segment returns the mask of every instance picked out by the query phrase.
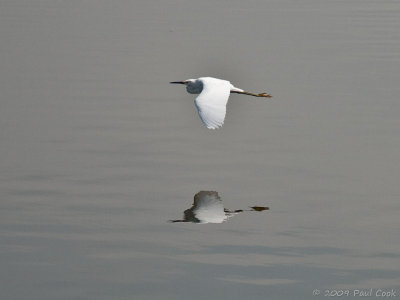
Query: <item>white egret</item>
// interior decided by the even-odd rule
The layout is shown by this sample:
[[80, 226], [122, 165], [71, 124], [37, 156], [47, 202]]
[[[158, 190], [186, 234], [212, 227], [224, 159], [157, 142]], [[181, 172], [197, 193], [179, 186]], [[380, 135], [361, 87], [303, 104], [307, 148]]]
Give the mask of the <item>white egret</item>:
[[224, 208], [220, 197], [217, 191], [200, 191], [194, 196], [194, 200], [193, 204], [191, 208], [184, 211], [184, 219], [180, 220], [171, 220], [171, 222], [184, 222], [203, 223], [201, 224], [210, 223], [221, 223], [225, 221], [231, 217], [244, 211], [259, 211], [268, 210], [268, 207], [258, 206], [254, 206], [247, 210], [240, 209], [231, 211]]
[[220, 127], [223, 125], [226, 113], [226, 107], [230, 93], [243, 94], [258, 97], [266, 97], [270, 99], [271, 95], [264, 93], [255, 93], [247, 92], [232, 85], [229, 81], [210, 77], [203, 77], [196, 79], [189, 79], [182, 81], [169, 82], [172, 84], [184, 84], [188, 93], [193, 94], [199, 94], [194, 102], [201, 120], [206, 127], [210, 129], [215, 129]]

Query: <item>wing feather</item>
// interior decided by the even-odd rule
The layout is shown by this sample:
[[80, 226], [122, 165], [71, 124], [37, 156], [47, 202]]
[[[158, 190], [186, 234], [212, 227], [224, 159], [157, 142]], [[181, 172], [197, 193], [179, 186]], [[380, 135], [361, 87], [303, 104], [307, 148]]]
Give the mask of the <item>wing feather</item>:
[[221, 223], [227, 219], [222, 202], [222, 201], [217, 192], [213, 191], [201, 191], [195, 195], [194, 199], [194, 203], [192, 209], [193, 213], [198, 220], [202, 223]]
[[200, 118], [205, 126], [210, 129], [215, 129], [223, 125], [226, 113], [226, 107], [232, 86], [229, 81], [223, 80], [207, 77], [203, 78], [199, 78], [203, 85], [203, 90], [195, 100], [195, 105], [198, 111]]

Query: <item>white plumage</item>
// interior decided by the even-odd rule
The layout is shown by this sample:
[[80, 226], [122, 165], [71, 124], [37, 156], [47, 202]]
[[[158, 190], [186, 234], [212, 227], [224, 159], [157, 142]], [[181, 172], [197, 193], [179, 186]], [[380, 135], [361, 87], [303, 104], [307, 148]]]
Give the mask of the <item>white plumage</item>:
[[224, 80], [220, 80], [213, 78], [207, 77], [205, 78], [200, 78], [199, 80], [202, 84], [203, 88], [201, 93], [199, 95], [195, 100], [195, 105], [198, 111], [199, 116], [205, 126], [210, 129], [215, 129], [223, 125], [225, 119], [226, 113], [226, 107], [230, 93], [230, 91], [233, 86], [229, 81]]
[[191, 208], [184, 210], [184, 218], [179, 220], [171, 220], [171, 222], [188, 222], [205, 224], [206, 223], [221, 223], [227, 220], [231, 217], [235, 215], [244, 211], [262, 211], [270, 209], [264, 206], [253, 206], [246, 210], [242, 209], [236, 210], [231, 211], [224, 208], [223, 204], [218, 192], [214, 191], [200, 191], [194, 196], [194, 200]]
[[195, 105], [198, 111], [199, 116], [205, 126], [210, 129], [215, 129], [221, 127], [224, 122], [226, 114], [226, 107], [230, 93], [244, 94], [259, 97], [272, 97], [268, 94], [264, 93], [257, 94], [243, 91], [244, 90], [234, 87], [229, 81], [210, 77], [202, 77], [197, 79], [188, 79], [184, 81], [176, 81], [170, 83], [179, 84], [185, 84], [188, 93], [195, 94], [199, 94], [195, 100]]
[[201, 191], [195, 195], [193, 204], [191, 208], [184, 211], [184, 220], [175, 220], [172, 222], [184, 222], [203, 223], [201, 224], [210, 223], [222, 223], [235, 213], [233, 212], [229, 212], [224, 209], [222, 201], [217, 192], [213, 191]]
[[192, 210], [194, 217], [202, 223], [221, 223], [226, 220], [228, 216], [225, 212], [221, 199], [217, 192], [211, 191], [201, 191], [195, 195]]

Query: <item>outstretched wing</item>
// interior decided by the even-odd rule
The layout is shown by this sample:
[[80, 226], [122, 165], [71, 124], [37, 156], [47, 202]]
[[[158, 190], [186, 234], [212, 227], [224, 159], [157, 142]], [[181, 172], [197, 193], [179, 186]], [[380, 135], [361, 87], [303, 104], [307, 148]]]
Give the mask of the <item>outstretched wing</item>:
[[226, 107], [232, 86], [229, 81], [212, 78], [208, 77], [198, 79], [202, 81], [203, 87], [202, 91], [199, 95], [194, 101], [200, 117], [203, 123], [207, 128], [211, 129], [215, 129], [223, 125], [226, 113]]
[[227, 219], [222, 202], [222, 201], [217, 192], [213, 191], [201, 191], [194, 196], [194, 203], [191, 209], [196, 219], [201, 223], [221, 223]]

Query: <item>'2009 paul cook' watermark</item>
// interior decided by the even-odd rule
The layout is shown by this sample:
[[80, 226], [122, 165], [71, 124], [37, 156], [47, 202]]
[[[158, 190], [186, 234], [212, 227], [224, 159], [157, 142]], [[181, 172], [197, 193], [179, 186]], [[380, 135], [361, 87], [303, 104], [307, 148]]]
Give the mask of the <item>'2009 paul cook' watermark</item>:
[[375, 289], [371, 288], [369, 289], [327, 289], [323, 290], [315, 289], [311, 292], [313, 296], [336, 297], [359, 297], [366, 298], [370, 297], [379, 298], [394, 298], [399, 296], [397, 289]]

